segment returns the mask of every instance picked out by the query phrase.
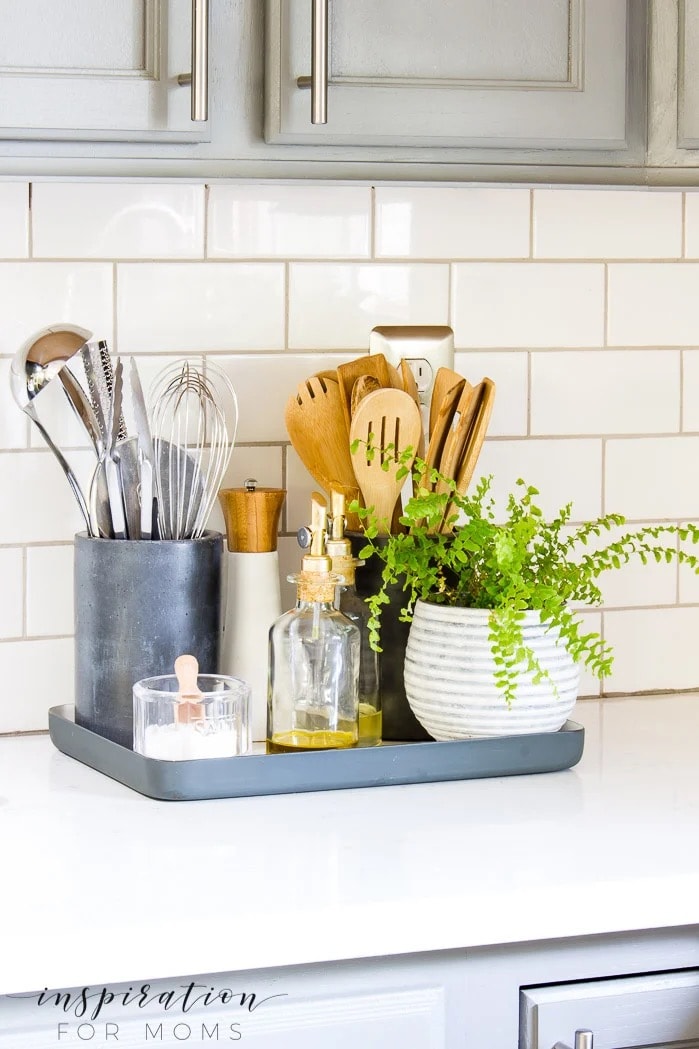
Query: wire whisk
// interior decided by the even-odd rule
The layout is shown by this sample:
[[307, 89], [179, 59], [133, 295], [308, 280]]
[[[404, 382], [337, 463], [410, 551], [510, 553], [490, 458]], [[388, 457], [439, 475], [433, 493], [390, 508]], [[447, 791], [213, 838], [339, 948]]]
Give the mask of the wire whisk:
[[159, 373], [151, 387], [152, 425], [155, 460], [154, 469], [155, 489], [158, 505], [158, 524], [161, 539], [197, 539], [204, 533], [230, 460], [238, 425], [238, 406], [234, 388], [222, 370], [203, 357], [200, 364], [187, 358], [168, 366]]

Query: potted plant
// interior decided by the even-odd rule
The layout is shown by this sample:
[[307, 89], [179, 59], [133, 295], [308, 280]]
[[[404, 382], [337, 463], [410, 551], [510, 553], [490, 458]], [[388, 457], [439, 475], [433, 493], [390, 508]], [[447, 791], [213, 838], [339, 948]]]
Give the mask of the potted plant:
[[599, 677], [609, 674], [612, 652], [599, 634], [585, 631], [575, 606], [602, 604], [599, 576], [636, 558], [642, 562], [678, 559], [699, 571], [699, 557], [667, 542], [671, 537], [699, 542], [699, 527], [693, 524], [648, 526], [626, 533], [599, 546], [596, 539], [626, 523], [622, 516], [614, 513], [571, 527], [572, 503], [548, 520], [537, 504], [538, 491], [521, 480], [509, 496], [504, 516], [498, 521], [491, 492], [492, 478], [483, 478], [469, 496], [457, 493], [454, 483], [442, 478], [442, 495], [434, 491], [439, 475], [417, 459], [413, 469], [414, 493], [400, 518], [404, 531], [377, 542], [378, 526], [371, 509], [357, 509], [363, 519], [366, 542], [359, 556], [382, 561], [381, 588], [369, 598], [371, 646], [380, 651], [381, 614], [388, 601], [387, 589], [400, 582], [406, 595], [400, 618], [411, 622], [405, 657], [405, 685], [408, 702], [421, 724], [436, 740], [554, 730], [566, 721], [577, 696], [581, 663]]

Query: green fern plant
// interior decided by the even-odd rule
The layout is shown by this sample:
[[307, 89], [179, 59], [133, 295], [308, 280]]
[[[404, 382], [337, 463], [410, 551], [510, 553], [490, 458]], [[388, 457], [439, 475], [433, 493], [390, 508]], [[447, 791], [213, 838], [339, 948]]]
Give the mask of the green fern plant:
[[[693, 524], [648, 526], [626, 533], [600, 547], [593, 541], [625, 523], [625, 517], [614, 513], [571, 527], [572, 504], [567, 504], [549, 521], [535, 501], [540, 492], [520, 479], [508, 498], [504, 519], [497, 520], [491, 489], [492, 477], [483, 477], [469, 496], [456, 493], [454, 483], [442, 478], [447, 491], [438, 495], [433, 488], [440, 475], [418, 459], [413, 468], [416, 493], [408, 502], [400, 521], [405, 530], [378, 543], [379, 523], [370, 508], [351, 507], [363, 520], [367, 543], [358, 555], [363, 558], [376, 557], [383, 561], [381, 589], [368, 599], [371, 646], [380, 652], [380, 616], [389, 599], [386, 589], [395, 584], [402, 586], [406, 597], [399, 618], [409, 622], [417, 599], [440, 604], [490, 610], [489, 635], [496, 669], [495, 678], [509, 706], [515, 698], [518, 672], [528, 669], [537, 681], [548, 676], [524, 641], [522, 626], [526, 610], [539, 611], [542, 622], [557, 632], [575, 661], [582, 663], [600, 678], [609, 675], [612, 663], [612, 650], [598, 633], [585, 631], [574, 606], [602, 604], [599, 576], [636, 559], [642, 563], [679, 560], [699, 572], [699, 558], [678, 545], [676, 540], [699, 542], [699, 527]], [[450, 533], [437, 531], [448, 513], [453, 529]]]

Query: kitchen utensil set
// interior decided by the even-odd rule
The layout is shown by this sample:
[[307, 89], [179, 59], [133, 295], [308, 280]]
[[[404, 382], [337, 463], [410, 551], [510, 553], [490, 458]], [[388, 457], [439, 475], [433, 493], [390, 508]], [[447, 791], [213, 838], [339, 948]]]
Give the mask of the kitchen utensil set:
[[[437, 469], [443, 477], [434, 485], [436, 493], [447, 497], [452, 485], [463, 494], [471, 481], [490, 419], [496, 386], [486, 377], [476, 387], [448, 367], [437, 370], [430, 407], [427, 451], [416, 382], [408, 360], [401, 360], [399, 370], [389, 365], [382, 353], [366, 355], [336, 369], [319, 372], [302, 383], [286, 403], [285, 420], [291, 443], [314, 480], [325, 490], [342, 492], [348, 503], [355, 498], [372, 510], [381, 535], [400, 529], [398, 516], [405, 475], [398, 469], [401, 464], [410, 472], [416, 457], [424, 459], [429, 469]], [[448, 533], [455, 524], [449, 498], [437, 530]], [[357, 515], [347, 513], [348, 528], [356, 531], [362, 527]], [[419, 483], [431, 484], [429, 473]]]
[[[237, 400], [229, 380], [214, 364], [185, 360], [169, 366], [155, 380], [151, 395], [152, 415], [148, 411], [135, 359], [131, 358], [127, 384], [121, 359], [113, 361], [106, 342], [93, 340], [91, 332], [72, 325], [56, 325], [39, 332], [24, 343], [12, 361], [10, 376], [13, 398], [41, 432], [65, 474], [80, 509], [88, 536], [119, 539], [190, 539], [202, 536], [229, 461], [237, 428]], [[39, 414], [37, 398], [48, 385], [64, 389], [65, 398], [87, 434], [97, 459], [86, 497], [68, 461]], [[136, 431], [129, 437], [124, 414], [125, 401], [131, 411]]]

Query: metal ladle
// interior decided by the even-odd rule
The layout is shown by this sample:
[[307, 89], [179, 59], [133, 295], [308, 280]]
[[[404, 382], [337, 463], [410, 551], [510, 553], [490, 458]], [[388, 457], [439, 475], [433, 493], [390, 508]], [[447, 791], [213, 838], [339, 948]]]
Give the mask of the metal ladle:
[[101, 444], [101, 432], [93, 409], [80, 383], [65, 365], [93, 335], [90, 331], [67, 324], [46, 329], [27, 340], [17, 352], [11, 364], [10, 377], [11, 391], [15, 401], [37, 427], [58, 461], [74, 494], [86, 524], [88, 535], [94, 535], [87, 503], [79, 483], [71, 467], [39, 418], [33, 400], [55, 377], [59, 377], [71, 405], [84, 426], [95, 448]]

